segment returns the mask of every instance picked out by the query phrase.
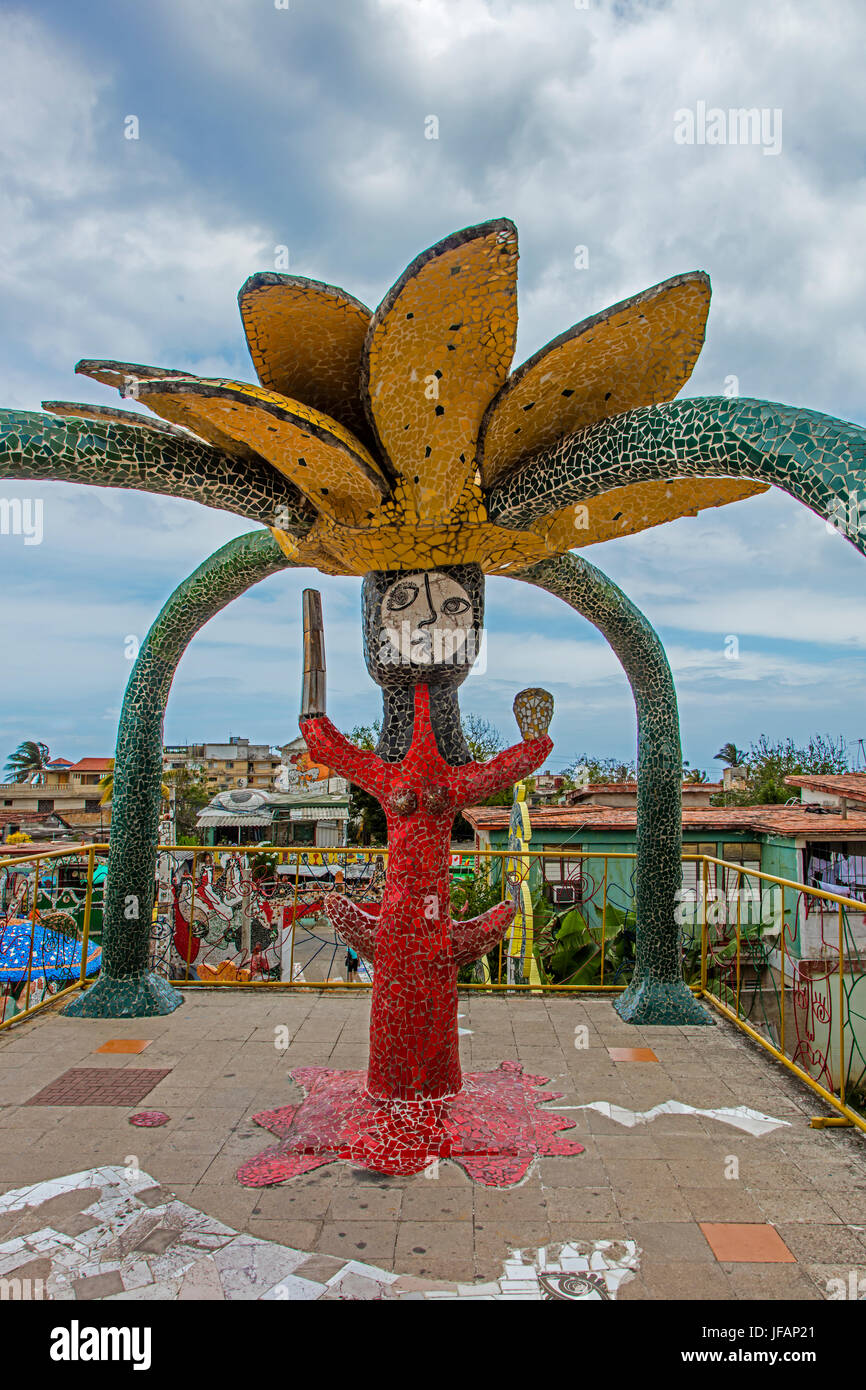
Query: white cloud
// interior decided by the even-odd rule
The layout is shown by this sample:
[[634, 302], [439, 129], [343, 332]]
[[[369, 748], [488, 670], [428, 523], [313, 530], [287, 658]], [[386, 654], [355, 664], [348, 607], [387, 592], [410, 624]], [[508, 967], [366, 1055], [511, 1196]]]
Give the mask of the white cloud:
[[[855, 0], [838, 0], [831, 25], [817, 8], [720, 1], [574, 6], [563, 0], [362, 0], [334, 8], [296, 1], [288, 11], [227, 0], [200, 7], [154, 0], [143, 23], [133, 7], [113, 8], [110, 25], [70, 12], [46, 22], [21, 11], [0, 16], [5, 57], [0, 158], [0, 284], [5, 332], [0, 352], [0, 403], [32, 410], [44, 398], [111, 400], [111, 394], [70, 374], [78, 356], [111, 356], [251, 377], [234, 300], [249, 273], [270, 266], [275, 243], [290, 243], [293, 270], [341, 284], [373, 305], [416, 252], [462, 224], [505, 213], [517, 221], [521, 238], [519, 359], [585, 315], [683, 269], [708, 268], [715, 287], [707, 344], [688, 390], [715, 393], [733, 372], [742, 391], [862, 418], [866, 288], [861, 242], [866, 186], [859, 175], [864, 17]], [[813, 728], [830, 718], [859, 733], [858, 664], [863, 643], [862, 559], [798, 504], [775, 494], [589, 550], [586, 557], [611, 573], [666, 638], [679, 687], [685, 739], [706, 761], [723, 737]], [[27, 550], [0, 540], [0, 578], [9, 601], [0, 620], [8, 717], [28, 737], [36, 715], [72, 740], [105, 741], [127, 670], [115, 647], [125, 633], [145, 628], [170, 590], [212, 549], [249, 527], [241, 520], [186, 503], [46, 486], [45, 543]], [[211, 623], [182, 661], [169, 710], [193, 736], [243, 722], [269, 738], [296, 719], [299, 589], [312, 581], [325, 592], [334, 713], [345, 726], [374, 714], [379, 698], [360, 662], [357, 582], [289, 574], [253, 592]], [[463, 703], [510, 730], [513, 690], [537, 681], [555, 690], [557, 743], [627, 754], [635, 737], [631, 697], [617, 660], [590, 626], [535, 588], [497, 580], [489, 584], [490, 671], [464, 687]], [[774, 159], [751, 147], [680, 147], [672, 139], [674, 110], [697, 103], [783, 109], [783, 152]], [[123, 116], [140, 114], [142, 140], [123, 140]], [[723, 638], [739, 635], [740, 662], [724, 662]], [[439, 140], [424, 140], [425, 115], [440, 116]], [[574, 245], [589, 246], [589, 270], [574, 269]]]

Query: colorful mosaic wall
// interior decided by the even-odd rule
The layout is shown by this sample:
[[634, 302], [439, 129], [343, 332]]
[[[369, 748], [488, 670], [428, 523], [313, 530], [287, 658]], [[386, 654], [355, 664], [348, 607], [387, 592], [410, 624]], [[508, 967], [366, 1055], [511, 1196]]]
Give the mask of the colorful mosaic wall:
[[218, 611], [263, 578], [290, 563], [268, 530], [238, 537], [215, 553], [176, 590], [151, 628], [141, 648], [126, 690], [119, 724], [112, 802], [112, 830], [104, 910], [102, 971], [96, 984], [72, 1000], [65, 1012], [81, 1017], [136, 1016], [169, 1012], [182, 1002], [182, 995], [149, 967], [149, 945], [156, 873], [157, 835], [163, 772], [163, 723], [167, 698], [178, 663], [193, 635]]

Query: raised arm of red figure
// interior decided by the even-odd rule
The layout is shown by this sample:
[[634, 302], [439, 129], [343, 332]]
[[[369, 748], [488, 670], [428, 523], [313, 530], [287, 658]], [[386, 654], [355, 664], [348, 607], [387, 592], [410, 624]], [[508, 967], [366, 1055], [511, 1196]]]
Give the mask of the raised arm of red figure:
[[542, 764], [552, 751], [553, 743], [547, 734], [512, 746], [484, 764], [472, 763], [454, 771], [454, 785], [458, 805], [468, 805], [475, 799], [484, 798], [503, 788], [514, 784]]
[[332, 768], [341, 775], [376, 797], [381, 798], [385, 791], [386, 765], [371, 751], [359, 749], [340, 733], [326, 716], [321, 715], [300, 720], [300, 729], [314, 761]]

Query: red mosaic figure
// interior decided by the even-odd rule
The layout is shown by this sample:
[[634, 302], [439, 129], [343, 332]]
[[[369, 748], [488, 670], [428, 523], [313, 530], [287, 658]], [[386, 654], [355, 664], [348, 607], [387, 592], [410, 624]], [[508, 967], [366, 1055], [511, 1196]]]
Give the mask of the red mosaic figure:
[[380, 914], [376, 916], [335, 893], [325, 901], [329, 917], [344, 939], [363, 957], [375, 959], [367, 1091], [374, 1099], [406, 1101], [434, 1100], [458, 1094], [462, 1083], [458, 1052], [457, 969], [491, 950], [503, 937], [514, 917], [514, 903], [504, 902], [474, 920], [451, 921], [449, 868], [451, 829], [456, 812], [525, 777], [548, 757], [553, 745], [546, 731], [554, 708], [552, 698], [541, 690], [524, 691], [513, 702], [524, 740], [485, 763], [470, 761], [455, 766], [443, 757], [438, 741], [446, 742], [447, 730], [438, 733], [431, 718], [431, 697], [443, 706], [434, 681], [416, 680], [409, 688], [411, 719], [402, 721], [409, 748], [396, 760], [386, 760], [376, 752], [361, 750], [344, 737], [324, 714], [324, 661], [319, 594], [305, 591], [305, 673], [301, 731], [314, 760], [331, 767], [378, 799], [385, 813], [388, 830], [388, 869]]
[[238, 1179], [255, 1188], [281, 1183], [338, 1160], [381, 1174], [410, 1175], [444, 1158], [458, 1163], [473, 1181], [504, 1188], [522, 1181], [537, 1155], [577, 1155], [583, 1146], [559, 1135], [575, 1121], [543, 1108], [559, 1094], [541, 1090], [545, 1077], [524, 1075], [520, 1064], [504, 1061], [492, 1071], [460, 1075], [457, 1018], [457, 970], [497, 946], [513, 920], [516, 907], [509, 901], [468, 922], [451, 920], [449, 870], [451, 828], [456, 811], [527, 775], [548, 757], [553, 698], [542, 690], [523, 691], [513, 708], [525, 740], [482, 765], [473, 760], [464, 736], [455, 692], [477, 661], [483, 624], [484, 577], [479, 565], [466, 564], [438, 570], [369, 572], [363, 586], [364, 654], [369, 673], [383, 691], [383, 724], [376, 752], [358, 749], [326, 719], [324, 648], [319, 594], [304, 593], [304, 681], [300, 728], [314, 760], [334, 768], [380, 801], [388, 826], [388, 867], [382, 904], [377, 913], [360, 907], [338, 891], [325, 898], [329, 917], [348, 945], [375, 964], [368, 1072], [300, 1066], [291, 1072], [305, 1099], [253, 1116], [280, 1141], [240, 1166]]

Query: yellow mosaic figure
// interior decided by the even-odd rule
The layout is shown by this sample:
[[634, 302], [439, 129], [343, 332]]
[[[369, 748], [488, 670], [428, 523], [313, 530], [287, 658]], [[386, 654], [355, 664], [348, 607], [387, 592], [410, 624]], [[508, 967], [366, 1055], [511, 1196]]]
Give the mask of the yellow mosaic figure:
[[506, 861], [506, 875], [516, 907], [514, 922], [508, 933], [506, 950], [508, 977], [508, 983], [522, 983], [527, 980], [531, 983], [541, 985], [542, 981], [534, 951], [534, 918], [530, 882], [531, 859], [529, 855], [532, 832], [529, 810], [526, 800], [526, 783], [521, 781], [515, 785], [509, 828], [509, 855]]
[[[327, 573], [360, 576], [372, 570], [430, 569], [474, 561], [487, 573], [509, 573], [540, 560], [764, 491], [764, 484], [719, 477], [636, 482], [551, 513], [522, 531], [489, 522], [483, 494], [522, 460], [576, 430], [627, 410], [671, 400], [687, 381], [703, 343], [711, 287], [702, 271], [680, 275], [575, 325], [509, 375], [517, 331], [517, 232], [510, 220], [498, 219], [457, 232], [415, 258], [373, 313], [345, 291], [314, 280], [274, 273], [255, 274], [240, 291], [238, 304], [260, 385], [191, 376], [177, 371], [116, 362], [82, 360], [75, 370], [135, 397], [170, 424], [238, 459], [263, 459], [292, 481], [315, 509], [315, 523], [300, 539], [276, 523], [273, 531], [289, 558]], [[53, 413], [111, 418], [107, 409], [51, 401]]]

